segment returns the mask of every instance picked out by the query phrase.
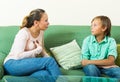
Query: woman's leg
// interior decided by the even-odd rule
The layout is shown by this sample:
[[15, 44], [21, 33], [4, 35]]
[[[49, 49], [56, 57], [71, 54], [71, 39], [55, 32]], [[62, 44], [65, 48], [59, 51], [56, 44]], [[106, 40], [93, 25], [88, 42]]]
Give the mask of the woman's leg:
[[[56, 82], [56, 80], [57, 78], [53, 76], [52, 76], [47, 72], [49, 71], [43, 70], [39, 71], [38, 71], [30, 75], [30, 77], [32, 77], [36, 78], [40, 80], [40, 82]], [[44, 76], [43, 77], [43, 75], [44, 75]]]
[[99, 77], [101, 74], [97, 66], [92, 64], [90, 64], [88, 65], [83, 67], [83, 70], [86, 76], [94, 76]]
[[61, 73], [57, 64], [53, 58], [51, 57], [44, 57], [42, 58], [29, 58], [17, 60], [13, 60], [13, 59], [7, 61], [4, 65], [4, 67], [7, 73], [13, 75], [29, 75], [35, 72], [39, 71], [44, 70], [48, 71], [49, 74], [53, 76], [57, 76], [62, 74]]

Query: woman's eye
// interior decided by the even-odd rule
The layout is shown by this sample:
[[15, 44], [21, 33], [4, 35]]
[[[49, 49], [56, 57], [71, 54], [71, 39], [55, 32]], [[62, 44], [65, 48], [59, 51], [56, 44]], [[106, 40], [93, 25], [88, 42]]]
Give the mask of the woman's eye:
[[47, 20], [44, 21], [47, 22], [48, 22], [48, 18]]

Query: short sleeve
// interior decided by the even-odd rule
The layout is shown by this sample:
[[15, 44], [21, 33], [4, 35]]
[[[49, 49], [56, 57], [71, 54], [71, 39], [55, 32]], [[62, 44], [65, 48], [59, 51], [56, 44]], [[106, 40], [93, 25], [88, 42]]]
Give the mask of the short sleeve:
[[88, 36], [88, 37], [84, 39], [82, 47], [82, 59], [89, 59], [90, 53], [89, 54], [89, 49], [88, 45], [89, 45], [90, 36]]
[[116, 41], [112, 38], [110, 38], [110, 42], [108, 50], [108, 56], [111, 55], [115, 57], [116, 60], [117, 56], [117, 48]]

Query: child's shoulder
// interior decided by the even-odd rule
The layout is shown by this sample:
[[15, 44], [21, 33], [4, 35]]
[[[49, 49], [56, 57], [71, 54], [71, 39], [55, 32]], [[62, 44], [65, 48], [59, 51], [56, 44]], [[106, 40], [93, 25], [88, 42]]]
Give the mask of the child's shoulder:
[[114, 41], [116, 40], [112, 37], [107, 37], [108, 41]]
[[86, 39], [94, 39], [95, 36], [91, 35], [90, 35], [85, 38]]
[[94, 39], [96, 37], [92, 35], [90, 35], [88, 36], [83, 40], [88, 41], [90, 41]]

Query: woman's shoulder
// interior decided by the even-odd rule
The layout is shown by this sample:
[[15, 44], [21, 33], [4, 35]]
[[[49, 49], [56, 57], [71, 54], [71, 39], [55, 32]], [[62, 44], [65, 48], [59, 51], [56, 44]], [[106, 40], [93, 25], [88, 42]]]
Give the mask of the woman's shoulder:
[[19, 34], [28, 34], [27, 28], [26, 27], [21, 29], [20, 29], [18, 33]]
[[20, 29], [17, 34], [16, 36], [17, 36], [26, 37], [24, 36], [28, 37], [29, 35], [29, 34], [26, 27], [21, 29]]

